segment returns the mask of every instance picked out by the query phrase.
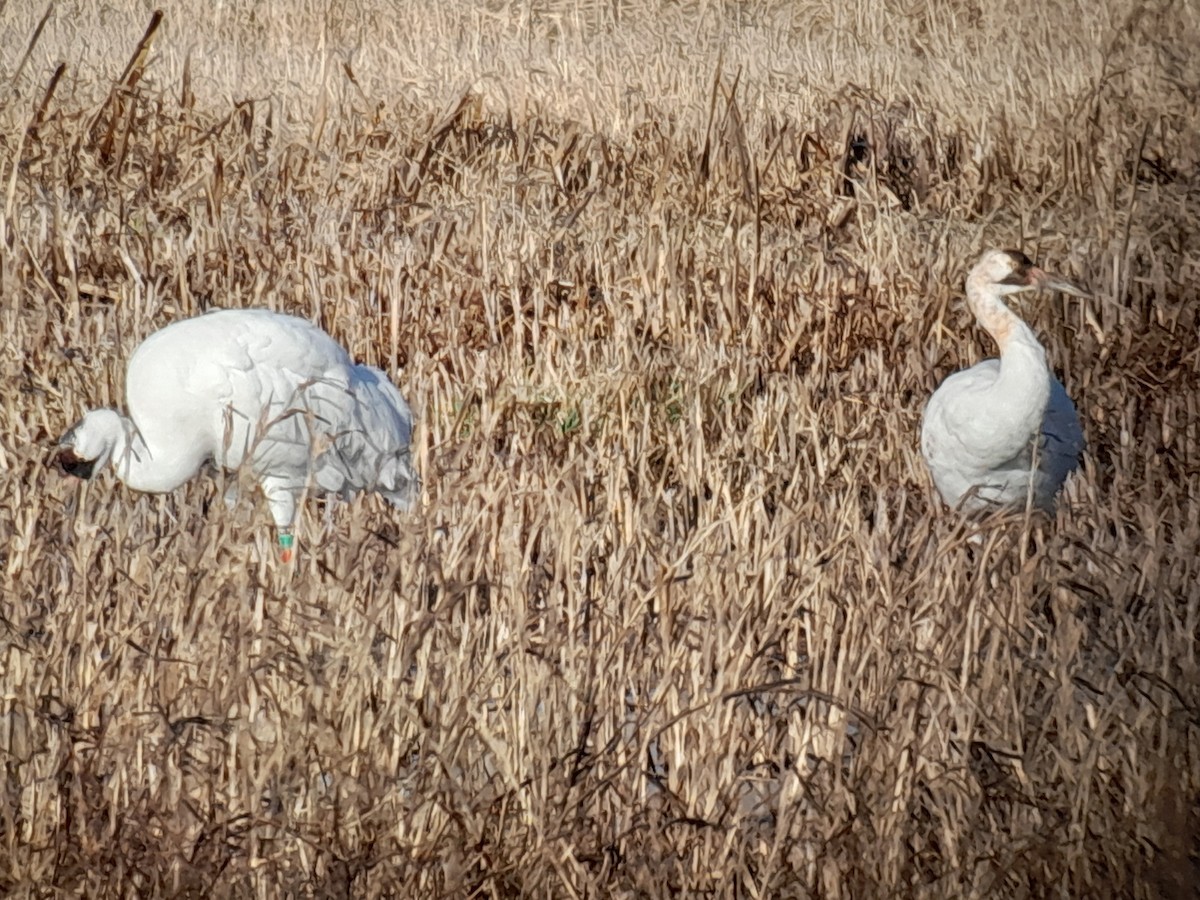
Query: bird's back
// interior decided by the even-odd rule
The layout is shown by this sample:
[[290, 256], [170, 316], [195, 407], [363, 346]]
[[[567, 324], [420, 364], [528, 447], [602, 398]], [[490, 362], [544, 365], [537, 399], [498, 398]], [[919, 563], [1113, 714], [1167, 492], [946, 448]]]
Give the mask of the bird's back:
[[126, 392], [131, 418], [150, 443], [190, 441], [204, 448], [217, 462], [238, 465], [245, 447], [246, 432], [267, 413], [286, 404], [300, 382], [348, 367], [349, 360], [344, 351], [323, 332], [300, 319], [264, 310], [219, 310], [171, 324], [149, 336], [135, 351], [128, 366]]

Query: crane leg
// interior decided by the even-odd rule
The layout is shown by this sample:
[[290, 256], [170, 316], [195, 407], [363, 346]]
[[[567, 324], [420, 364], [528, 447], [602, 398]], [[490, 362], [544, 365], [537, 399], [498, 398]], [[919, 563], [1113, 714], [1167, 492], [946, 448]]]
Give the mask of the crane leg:
[[294, 537], [292, 530], [296, 514], [298, 498], [303, 493], [303, 485], [296, 485], [289, 480], [272, 476], [265, 476], [261, 482], [261, 489], [266, 499], [277, 530], [281, 561], [285, 563], [292, 561], [294, 553]]

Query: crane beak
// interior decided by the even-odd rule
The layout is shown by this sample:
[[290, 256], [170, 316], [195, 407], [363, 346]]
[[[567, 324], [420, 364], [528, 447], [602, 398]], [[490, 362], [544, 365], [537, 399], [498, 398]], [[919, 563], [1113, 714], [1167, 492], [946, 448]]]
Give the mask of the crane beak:
[[1081, 298], [1090, 298], [1091, 294], [1075, 284], [1064, 278], [1047, 272], [1037, 267], [1031, 267], [1028, 272], [1030, 283], [1043, 290], [1057, 291]]

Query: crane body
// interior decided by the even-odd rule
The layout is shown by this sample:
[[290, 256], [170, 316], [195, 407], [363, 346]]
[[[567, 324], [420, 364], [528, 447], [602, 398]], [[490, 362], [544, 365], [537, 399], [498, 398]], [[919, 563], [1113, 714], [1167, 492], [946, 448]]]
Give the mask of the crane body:
[[411, 464], [412, 413], [400, 392], [380, 369], [354, 363], [344, 349], [325, 332], [301, 318], [260, 309], [216, 311], [172, 324], [149, 336], [131, 356], [126, 377], [127, 418], [111, 408], [90, 411], [60, 439], [57, 456], [63, 470], [86, 478], [109, 463], [129, 488], [151, 492], [170, 492], [192, 477], [208, 460], [229, 471], [248, 466], [260, 484], [279, 534], [285, 558], [290, 556], [291, 532], [301, 497], [311, 489], [347, 496], [358, 491], [379, 491], [391, 504], [406, 510], [419, 492], [419, 480]]

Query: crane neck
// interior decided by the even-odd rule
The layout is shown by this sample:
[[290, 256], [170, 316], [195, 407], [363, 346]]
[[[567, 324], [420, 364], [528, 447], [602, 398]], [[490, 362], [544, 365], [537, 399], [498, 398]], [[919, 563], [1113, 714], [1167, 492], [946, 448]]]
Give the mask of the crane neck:
[[1002, 362], [1008, 354], [1024, 356], [1033, 356], [1041, 359], [1044, 367], [1044, 350], [1031, 329], [1006, 304], [1000, 291], [993, 284], [980, 284], [969, 278], [966, 286], [968, 303], [980, 326], [991, 335], [998, 345]]
[[194, 475], [199, 467], [199, 462], [169, 452], [166, 448], [154, 448], [149, 445], [133, 421], [113, 410], [101, 410], [103, 417], [100, 421], [111, 447], [110, 462], [119, 479], [133, 489], [158, 493], [173, 490]]
[[1000, 372], [990, 389], [993, 400], [988, 402], [991, 414], [996, 420], [1008, 417], [1021, 424], [1017, 431], [1028, 431], [1041, 419], [1049, 399], [1051, 377], [1044, 349], [1031, 329], [1007, 306], [1000, 291], [990, 284], [980, 285], [969, 279], [967, 286], [968, 302], [978, 322], [998, 343], [1000, 354]]

